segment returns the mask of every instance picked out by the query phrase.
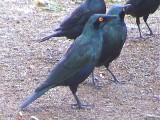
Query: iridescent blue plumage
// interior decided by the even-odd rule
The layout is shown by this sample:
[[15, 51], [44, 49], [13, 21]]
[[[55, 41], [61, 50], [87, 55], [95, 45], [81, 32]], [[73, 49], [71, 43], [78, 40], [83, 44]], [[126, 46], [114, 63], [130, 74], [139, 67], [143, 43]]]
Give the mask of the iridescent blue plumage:
[[[103, 28], [103, 37], [104, 41], [103, 43], [102, 50], [99, 61], [98, 62], [96, 66], [99, 67], [104, 65], [111, 74], [113, 76], [114, 80], [115, 83], [119, 83], [119, 82], [113, 74], [109, 69], [109, 64], [120, 55], [121, 50], [126, 40], [127, 32], [126, 23], [125, 25], [124, 19], [125, 15], [125, 11], [128, 6], [129, 5], [122, 6], [124, 5], [114, 5], [109, 11], [107, 15], [116, 15], [117, 17], [117, 18], [107, 23]], [[93, 74], [92, 80], [94, 85], [96, 84], [93, 77], [95, 76]]]
[[104, 0], [85, 0], [82, 4], [75, 9], [65, 20], [63, 20], [59, 27], [60, 28], [55, 29], [53, 34], [52, 34], [41, 39], [40, 42], [46, 41], [47, 40], [53, 37], [66, 37], [70, 39], [76, 39], [82, 32], [83, 28], [87, 21], [90, 17], [91, 15], [96, 14], [105, 14], [106, 12], [106, 6]]
[[[91, 17], [86, 24], [81, 35], [73, 42], [63, 57], [57, 64], [51, 72], [47, 79], [40, 86], [36, 88], [34, 93], [21, 105], [21, 109], [25, 108], [26, 107], [31, 103], [42, 95], [50, 89], [55, 87], [58, 86], [69, 86], [70, 89], [74, 96], [77, 103], [77, 108], [81, 109], [86, 107], [81, 104], [81, 103], [76, 94], [77, 89], [78, 85], [84, 81], [89, 75], [93, 70], [100, 56], [101, 51], [102, 47], [103, 39], [102, 29], [104, 25], [105, 24], [109, 21], [116, 18], [115, 16], [108, 16], [104, 14], [96, 14], [92, 16]], [[103, 21], [99, 21], [99, 17], [101, 20]]]
[[150, 31], [150, 34], [148, 35], [153, 35], [153, 33], [147, 22], [147, 20], [149, 16], [149, 14], [151, 14], [155, 12], [158, 8], [160, 4], [160, 0], [127, 0], [126, 4], [131, 4], [131, 5], [127, 10], [127, 14], [129, 14], [133, 16], [134, 17], [136, 17], [136, 23], [138, 27], [140, 36], [142, 38], [140, 27], [139, 24], [140, 26], [140, 17], [143, 17], [143, 19], [147, 26], [149, 31]]

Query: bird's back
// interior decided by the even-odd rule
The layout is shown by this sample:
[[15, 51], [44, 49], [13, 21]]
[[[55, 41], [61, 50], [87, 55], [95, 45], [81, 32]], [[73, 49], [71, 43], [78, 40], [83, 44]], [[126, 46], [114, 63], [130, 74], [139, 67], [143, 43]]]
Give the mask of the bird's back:
[[129, 0], [125, 3], [128, 4], [132, 4], [133, 5], [133, 9], [131, 13], [129, 13], [133, 16], [138, 17], [146, 16], [150, 14], [155, 12], [159, 6], [160, 4], [160, 0]]
[[36, 90], [36, 91], [40, 91], [50, 86], [54, 87], [57, 86], [66, 86], [75, 85], [75, 86], [84, 81], [89, 75], [91, 73], [97, 62], [98, 61], [101, 50], [102, 44], [102, 34], [101, 34], [98, 32], [95, 33], [97, 34], [90, 34], [91, 30], [88, 30], [88, 31], [78, 37], [70, 47], [64, 56], [58, 63], [55, 67], [51, 72], [50, 75], [45, 82], [42, 83]]
[[82, 33], [83, 29], [84, 26], [90, 17], [91, 16], [94, 14], [105, 14], [106, 12], [106, 6], [104, 0], [99, 0], [97, 3], [97, 0], [90, 0], [90, 2], [83, 3], [73, 11], [71, 15], [69, 16], [61, 23], [60, 28], [56, 29], [57, 33], [59, 30], [60, 34], [59, 36], [65, 36], [70, 39], [75, 39]]

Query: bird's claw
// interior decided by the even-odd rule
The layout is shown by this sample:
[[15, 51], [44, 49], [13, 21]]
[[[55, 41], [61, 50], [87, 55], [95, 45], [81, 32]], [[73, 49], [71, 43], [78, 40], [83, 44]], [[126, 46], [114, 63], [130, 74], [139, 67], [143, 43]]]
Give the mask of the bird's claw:
[[148, 34], [144, 34], [147, 36], [156, 36], [152, 33]]
[[91, 105], [85, 104], [72, 104], [71, 107], [73, 109], [91, 109], [93, 107]]
[[97, 77], [96, 78], [95, 76], [94, 81], [99, 82], [99, 81]]
[[144, 37], [140, 36], [138, 37], [135, 38], [137, 39], [144, 39]]
[[94, 78], [94, 80], [92, 80], [93, 82], [92, 81], [94, 88], [99, 89], [101, 89], [102, 86], [99, 84], [98, 78]]
[[100, 84], [96, 84], [95, 83], [94, 88], [99, 89], [101, 89], [102, 86]]

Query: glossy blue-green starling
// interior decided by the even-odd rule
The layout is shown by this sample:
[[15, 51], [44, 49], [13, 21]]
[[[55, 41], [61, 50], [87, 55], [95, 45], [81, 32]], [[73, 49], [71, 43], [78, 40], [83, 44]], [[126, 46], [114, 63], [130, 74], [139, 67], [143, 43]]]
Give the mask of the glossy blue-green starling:
[[141, 39], [142, 37], [140, 26], [140, 17], [143, 17], [143, 19], [150, 32], [149, 36], [150, 35], [153, 35], [153, 33], [147, 22], [147, 20], [149, 16], [149, 14], [151, 14], [155, 12], [158, 8], [160, 5], [160, 0], [127, 0], [126, 4], [131, 4], [131, 6], [126, 10], [127, 14], [129, 14], [133, 16], [134, 17], [136, 17], [136, 24], [137, 24], [140, 36]]
[[90, 17], [91, 15], [96, 14], [105, 14], [106, 12], [106, 6], [104, 0], [85, 0], [82, 4], [75, 9], [65, 20], [63, 20], [59, 27], [60, 28], [55, 29], [53, 34], [52, 34], [41, 39], [40, 42], [46, 41], [47, 40], [53, 37], [67, 37], [69, 39], [76, 39], [82, 32], [83, 28], [87, 21]]
[[29, 97], [27, 99], [20, 107], [22, 109], [26, 108], [26, 107], [38, 98], [40, 97], [50, 89], [55, 87], [58, 86], [69, 86], [70, 89], [77, 103], [76, 102], [75, 108], [82, 109], [87, 107], [87, 104], [86, 106], [82, 104], [76, 94], [77, 89], [78, 85], [84, 81], [90, 74], [92, 72], [98, 61], [101, 53], [103, 41], [103, 26], [108, 22], [112, 20], [117, 18], [117, 16], [111, 16], [103, 14], [96, 14], [92, 16], [91, 16], [87, 23], [86, 24], [81, 35], [73, 42], [67, 51], [61, 59], [55, 66], [46, 80], [36, 88], [33, 94]]
[[[96, 67], [105, 66], [109, 72], [110, 72], [114, 79], [113, 82], [118, 83], [120, 83], [120, 81], [118, 81], [114, 75], [110, 70], [109, 68], [109, 64], [119, 56], [122, 48], [126, 40], [127, 34], [127, 30], [126, 25], [124, 21], [125, 14], [126, 10], [130, 5], [114, 5], [109, 11], [107, 14], [108, 15], [116, 15], [117, 17], [117, 18], [113, 20], [108, 22], [103, 28], [103, 42], [102, 51], [100, 57], [96, 66]], [[92, 73], [92, 80], [95, 87], [96, 85], [95, 79], [94, 77], [94, 73]]]

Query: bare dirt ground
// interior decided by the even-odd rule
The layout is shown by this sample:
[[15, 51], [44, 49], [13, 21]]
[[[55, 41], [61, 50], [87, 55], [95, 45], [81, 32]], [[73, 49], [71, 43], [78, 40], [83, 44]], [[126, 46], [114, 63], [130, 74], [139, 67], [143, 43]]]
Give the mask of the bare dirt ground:
[[19, 117], [19, 106], [34, 90], [41, 82], [45, 80], [53, 66], [61, 57], [72, 42], [72, 41], [65, 38], [53, 38], [47, 42], [41, 43], [36, 42], [35, 40], [39, 39], [51, 33], [59, 24], [76, 6], [74, 3], [68, 5], [63, 2], [64, 10], [60, 11], [48, 11], [36, 8], [34, 6], [32, 1], [22, 0], [1, 0], [0, 3], [0, 79], [0, 120], [28, 120], [34, 116], [40, 120], [65, 120], [69, 119], [88, 120], [159, 120], [160, 118], [160, 38], [160, 10], [155, 13], [156, 14], [151, 15], [148, 21], [155, 35], [154, 37], [149, 37], [144, 34], [148, 32], [143, 22], [142, 21], [143, 33], [145, 40], [141, 39], [136, 39], [139, 35], [137, 27], [135, 24], [135, 19], [128, 17], [126, 20], [128, 28], [128, 37], [120, 56], [120, 57], [111, 64], [110, 68], [119, 80], [125, 80], [126, 84], [122, 85], [111, 83], [107, 80], [112, 78], [109, 73], [102, 67], [95, 70], [96, 74], [102, 87], [101, 89], [95, 89], [90, 85], [91, 81], [91, 76], [84, 82], [86, 83], [80, 85], [77, 92], [81, 101], [89, 103], [94, 107], [90, 110], [72, 110], [69, 105], [75, 102], [73, 97], [68, 87], [58, 87], [53, 89], [30, 105], [25, 111], [22, 111], [23, 116]]

